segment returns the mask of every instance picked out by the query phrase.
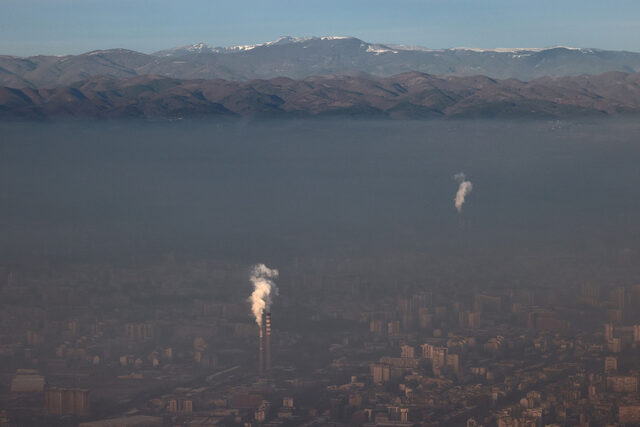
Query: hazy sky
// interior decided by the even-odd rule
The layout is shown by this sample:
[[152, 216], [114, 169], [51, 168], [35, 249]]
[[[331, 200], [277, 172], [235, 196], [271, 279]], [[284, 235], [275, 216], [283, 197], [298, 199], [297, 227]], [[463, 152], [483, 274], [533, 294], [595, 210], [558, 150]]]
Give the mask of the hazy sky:
[[433, 48], [460, 47], [539, 47], [559, 45], [640, 51], [640, 1], [635, 0], [321, 0], [21, 0], [0, 0], [0, 54], [20, 55], [78, 53], [96, 49], [122, 47], [147, 52], [198, 42], [221, 46], [265, 42], [283, 35], [305, 36], [320, 35], [352, 35], [368, 41], [420, 45]]

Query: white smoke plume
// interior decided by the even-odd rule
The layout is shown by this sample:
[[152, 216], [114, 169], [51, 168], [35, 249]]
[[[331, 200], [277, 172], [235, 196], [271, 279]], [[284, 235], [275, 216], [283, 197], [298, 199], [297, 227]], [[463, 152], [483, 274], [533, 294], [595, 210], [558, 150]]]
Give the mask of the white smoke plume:
[[458, 190], [455, 197], [455, 207], [460, 214], [463, 205], [465, 201], [465, 197], [471, 192], [473, 187], [471, 182], [467, 180], [465, 174], [461, 172], [454, 175], [454, 179], [460, 183]]
[[278, 295], [278, 289], [273, 280], [277, 278], [279, 274], [278, 270], [269, 268], [263, 264], [256, 264], [252, 269], [250, 279], [255, 289], [248, 300], [251, 304], [251, 310], [259, 327], [262, 325], [263, 314], [265, 310], [269, 311], [272, 302], [271, 295]]

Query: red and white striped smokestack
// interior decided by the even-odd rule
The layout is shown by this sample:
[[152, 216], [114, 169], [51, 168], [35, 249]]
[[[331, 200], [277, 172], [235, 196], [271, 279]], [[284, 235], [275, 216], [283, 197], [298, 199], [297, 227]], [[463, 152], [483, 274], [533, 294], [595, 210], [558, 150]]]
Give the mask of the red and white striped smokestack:
[[268, 376], [271, 371], [271, 313], [267, 312], [265, 315], [265, 328], [266, 332], [265, 355], [265, 372]]
[[260, 323], [259, 328], [259, 360], [258, 362], [259, 376], [263, 376], [264, 374], [264, 325]]

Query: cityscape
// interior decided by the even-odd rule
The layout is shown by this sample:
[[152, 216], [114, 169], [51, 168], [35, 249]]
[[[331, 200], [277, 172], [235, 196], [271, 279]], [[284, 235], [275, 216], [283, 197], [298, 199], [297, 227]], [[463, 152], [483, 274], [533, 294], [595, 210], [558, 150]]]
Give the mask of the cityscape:
[[[249, 312], [250, 269], [239, 265], [169, 260], [146, 268], [85, 266], [63, 272], [8, 270], [2, 288], [2, 375], [6, 380], [1, 396], [3, 426], [14, 420], [23, 425], [73, 425], [88, 426], [133, 425], [398, 426], [447, 425], [548, 426], [629, 425], [640, 422], [638, 387], [640, 340], [640, 319], [634, 309], [640, 301], [640, 285], [622, 286], [587, 283], [579, 286], [533, 289], [505, 285], [481, 289], [434, 284], [424, 291], [367, 291], [370, 285], [352, 274], [357, 265], [342, 261], [333, 269], [320, 259], [282, 275], [282, 287], [309, 296], [306, 304], [299, 305], [293, 295], [274, 296], [271, 312], [262, 312], [260, 328]], [[326, 279], [342, 291], [339, 296], [321, 296]], [[277, 281], [277, 273], [265, 276], [270, 283]], [[144, 289], [150, 285], [156, 290], [151, 294]], [[28, 294], [32, 303], [21, 303]]]
[[1, 0], [0, 5], [0, 427], [640, 427], [640, 0], [561, 0]]

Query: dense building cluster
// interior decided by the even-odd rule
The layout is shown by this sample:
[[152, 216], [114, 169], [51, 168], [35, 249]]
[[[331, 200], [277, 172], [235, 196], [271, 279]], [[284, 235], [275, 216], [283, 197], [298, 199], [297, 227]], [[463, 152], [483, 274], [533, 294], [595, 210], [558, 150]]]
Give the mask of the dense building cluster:
[[591, 283], [575, 286], [527, 287], [504, 284], [479, 286], [421, 282], [382, 287], [357, 274], [358, 265], [326, 271], [322, 261], [296, 264], [282, 278], [281, 293], [269, 314], [269, 364], [262, 360], [259, 329], [249, 311], [247, 269], [232, 263], [167, 260], [155, 266], [77, 266], [59, 270], [7, 267], [1, 288], [0, 335], [0, 426], [26, 425], [137, 426], [422, 426], [453, 425], [511, 427], [534, 426], [620, 426], [640, 423], [640, 313], [635, 309], [640, 303], [640, 286], [607, 286]]

